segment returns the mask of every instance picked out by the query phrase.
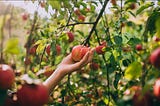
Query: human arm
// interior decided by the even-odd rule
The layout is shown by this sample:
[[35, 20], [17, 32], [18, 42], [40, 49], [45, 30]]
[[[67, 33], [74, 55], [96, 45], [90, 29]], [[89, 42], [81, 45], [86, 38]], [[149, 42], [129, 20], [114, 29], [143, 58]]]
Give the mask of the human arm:
[[54, 73], [43, 83], [48, 89], [50, 93], [63, 78], [64, 76], [73, 72], [77, 70], [82, 68], [84, 66], [90, 62], [91, 62], [93, 55], [94, 49], [90, 49], [85, 55], [79, 62], [74, 62], [71, 56], [71, 54], [70, 54], [62, 60], [62, 61], [58, 66], [56, 70], [55, 69]]

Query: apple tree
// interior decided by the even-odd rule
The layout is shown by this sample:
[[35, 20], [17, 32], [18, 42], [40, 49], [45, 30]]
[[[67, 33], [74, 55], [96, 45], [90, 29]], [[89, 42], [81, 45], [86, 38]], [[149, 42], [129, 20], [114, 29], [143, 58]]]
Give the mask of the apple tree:
[[[4, 64], [10, 63], [11, 56], [16, 55], [18, 61], [15, 70], [15, 82], [13, 87], [8, 91], [12, 92], [11, 100], [16, 101], [16, 97], [20, 98], [23, 105], [30, 99], [25, 101], [21, 94], [28, 96], [37, 91], [39, 95], [45, 95], [45, 99], [41, 98], [37, 99], [38, 103], [36, 101], [27, 105], [40, 105], [44, 104], [49, 105], [60, 105], [67, 106], [74, 105], [81, 106], [85, 105], [90, 106], [132, 106], [158, 106], [160, 102], [160, 55], [160, 1], [144, 0], [42, 0], [34, 1], [31, 2], [38, 2], [40, 8], [44, 8], [47, 13], [51, 8], [53, 13], [50, 13], [51, 18], [40, 18], [37, 10], [32, 18], [27, 14], [23, 14], [22, 17], [23, 21], [27, 21], [26, 29], [28, 32], [24, 48], [20, 51], [17, 46], [13, 46], [13, 41], [17, 44], [16, 39], [11, 39], [12, 43], [8, 43], [6, 47], [1, 42], [1, 48], [5, 48], [1, 52], [0, 62]], [[48, 98], [47, 99], [48, 93], [43, 85], [36, 85], [39, 79], [42, 81], [46, 80], [54, 71], [63, 58], [72, 52], [73, 60], [78, 62], [89, 48], [96, 48], [92, 62], [76, 72], [68, 75], [61, 81]], [[31, 86], [25, 85], [21, 78], [30, 84], [30, 83], [35, 83]], [[7, 94], [8, 94], [6, 90], [1, 93], [6, 98]], [[82, 50], [83, 54], [77, 54]], [[37, 97], [34, 94], [33, 99]], [[110, 14], [106, 12], [110, 10]], [[3, 23], [0, 27], [3, 28]], [[2, 69], [0, 65], [0, 72]], [[17, 88], [21, 86], [20, 90]], [[21, 54], [17, 52], [23, 52]], [[5, 52], [8, 55], [4, 55]], [[3, 104], [5, 100], [2, 101]]]

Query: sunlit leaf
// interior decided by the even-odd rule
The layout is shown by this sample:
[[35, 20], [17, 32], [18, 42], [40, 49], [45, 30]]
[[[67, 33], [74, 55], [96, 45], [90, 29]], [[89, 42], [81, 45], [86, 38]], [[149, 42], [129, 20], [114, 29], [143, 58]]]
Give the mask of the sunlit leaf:
[[129, 65], [125, 71], [125, 76], [124, 76], [126, 79], [131, 80], [139, 78], [141, 74], [142, 69], [142, 65], [138, 62], [133, 62], [133, 63]]
[[152, 2], [148, 3], [144, 5], [143, 5], [136, 11], [136, 15], [140, 14], [142, 11], [154, 5], [154, 3]]
[[20, 50], [18, 44], [19, 46], [19, 42], [17, 38], [12, 38], [8, 40], [6, 45], [4, 49], [4, 52], [11, 54], [16, 54], [16, 55], [20, 53]]
[[[160, 15], [159, 18], [158, 17], [155, 24], [157, 33], [160, 34]], [[160, 35], [159, 34], [159, 36], [160, 36]]]
[[59, 10], [61, 8], [60, 1], [56, 0], [49, 0], [48, 2], [52, 7], [54, 9], [58, 9]]

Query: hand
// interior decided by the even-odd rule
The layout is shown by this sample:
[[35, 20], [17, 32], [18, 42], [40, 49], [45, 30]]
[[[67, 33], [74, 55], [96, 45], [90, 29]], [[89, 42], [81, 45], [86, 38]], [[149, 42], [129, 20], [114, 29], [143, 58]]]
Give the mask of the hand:
[[95, 49], [89, 49], [89, 50], [81, 60], [82, 61], [76, 62], [74, 62], [71, 56], [71, 54], [70, 54], [62, 60], [62, 61], [58, 66], [57, 68], [51, 76], [43, 83], [47, 88], [50, 93], [62, 79], [64, 76], [73, 72], [80, 69], [88, 63], [91, 62], [93, 56], [94, 50]]
[[81, 60], [82, 61], [76, 62], [74, 62], [71, 56], [71, 54], [70, 54], [62, 60], [62, 61], [58, 66], [57, 70], [62, 71], [61, 73], [65, 75], [71, 73], [80, 69], [84, 66], [90, 62], [91, 62], [93, 56], [94, 50], [95, 49], [90, 49]]

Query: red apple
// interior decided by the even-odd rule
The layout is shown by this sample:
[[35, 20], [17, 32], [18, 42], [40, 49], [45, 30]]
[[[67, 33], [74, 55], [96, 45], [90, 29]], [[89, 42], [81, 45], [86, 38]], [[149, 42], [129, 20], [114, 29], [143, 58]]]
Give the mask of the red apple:
[[61, 51], [61, 49], [60, 45], [56, 45], [56, 54], [59, 55], [60, 55]]
[[103, 50], [105, 47], [105, 45], [100, 45], [95, 48], [97, 54], [104, 54], [106, 52]]
[[85, 20], [85, 16], [81, 15], [79, 15], [78, 18], [79, 21], [84, 22]]
[[29, 15], [27, 13], [23, 13], [22, 16], [22, 20], [26, 21], [28, 19]]
[[99, 64], [94, 62], [90, 63], [90, 68], [94, 70], [98, 70], [99, 66]]
[[107, 46], [107, 45], [106, 41], [102, 41], [101, 45], [106, 46]]
[[136, 4], [135, 3], [131, 3], [129, 8], [133, 10], [136, 8]]
[[43, 74], [44, 76], [48, 77], [55, 71], [51, 68], [53, 67], [47, 66], [45, 66], [44, 69], [45, 70]]
[[131, 51], [131, 47], [129, 46], [124, 46], [126, 47], [122, 47], [123, 52], [130, 52]]
[[42, 74], [44, 74], [44, 76], [49, 77], [51, 75], [53, 75], [51, 74], [55, 71], [53, 70], [51, 71], [46, 71]]
[[4, 64], [0, 64], [0, 89], [4, 90], [7, 89], [11, 88], [11, 86], [12, 86], [14, 82], [15, 76], [13, 69], [8, 65]]
[[4, 102], [4, 106], [19, 106], [17, 102], [17, 98], [16, 93], [12, 93], [8, 95], [7, 96]]
[[73, 12], [78, 16], [82, 14], [81, 13], [79, 9], [77, 9]]
[[[56, 53], [58, 56], [61, 52], [61, 49], [60, 45], [56, 45]], [[46, 52], [49, 56], [50, 54], [51, 46], [49, 44], [46, 48]]]
[[158, 48], [152, 52], [149, 58], [151, 64], [157, 68], [160, 69], [160, 48]]
[[153, 36], [153, 40], [156, 42], [159, 42], [160, 40], [160, 38], [156, 36]]
[[44, 1], [40, 3], [40, 5], [43, 9], [46, 5], [46, 4]]
[[50, 45], [47, 45], [46, 49], [46, 53], [49, 55], [50, 55], [50, 51], [51, 47]]
[[74, 41], [74, 34], [71, 32], [67, 32], [67, 33], [69, 40], [67, 41], [72, 42]]
[[116, 0], [111, 0], [112, 5], [116, 5], [116, 3], [117, 5]]
[[151, 93], [149, 91], [145, 91], [145, 93], [140, 86], [132, 86], [130, 89], [129, 95], [133, 94], [133, 99], [132, 97], [133, 105], [134, 106], [152, 106], [152, 102], [153, 102]]
[[37, 45], [33, 46], [29, 49], [29, 54], [34, 55], [36, 54]]
[[19, 90], [18, 88], [17, 95], [17, 100], [19, 105], [22, 106], [42, 106], [47, 103], [48, 103], [49, 95], [49, 93], [46, 87], [47, 86], [45, 86], [41, 84], [36, 84], [38, 85], [32, 84], [24, 84]]
[[125, 25], [125, 23], [123, 21], [120, 26], [122, 29]]
[[25, 58], [24, 61], [25, 65], [27, 65], [31, 64], [31, 60], [28, 56], [28, 58]]
[[136, 46], [136, 50], [139, 51], [143, 50], [142, 45], [141, 44], [137, 44]]
[[157, 79], [153, 87], [153, 92], [156, 98], [157, 97], [160, 101], [160, 78], [158, 79]]
[[151, 92], [147, 92], [143, 93], [142, 90], [138, 90], [140, 91], [135, 91], [135, 93], [133, 97], [133, 106], [152, 106], [153, 102], [152, 104], [153, 100], [152, 102], [152, 97], [150, 93]]
[[74, 46], [71, 53], [72, 57], [73, 60], [76, 61], [80, 61], [83, 57], [89, 50], [89, 48], [85, 46], [79, 45], [75, 46]]

